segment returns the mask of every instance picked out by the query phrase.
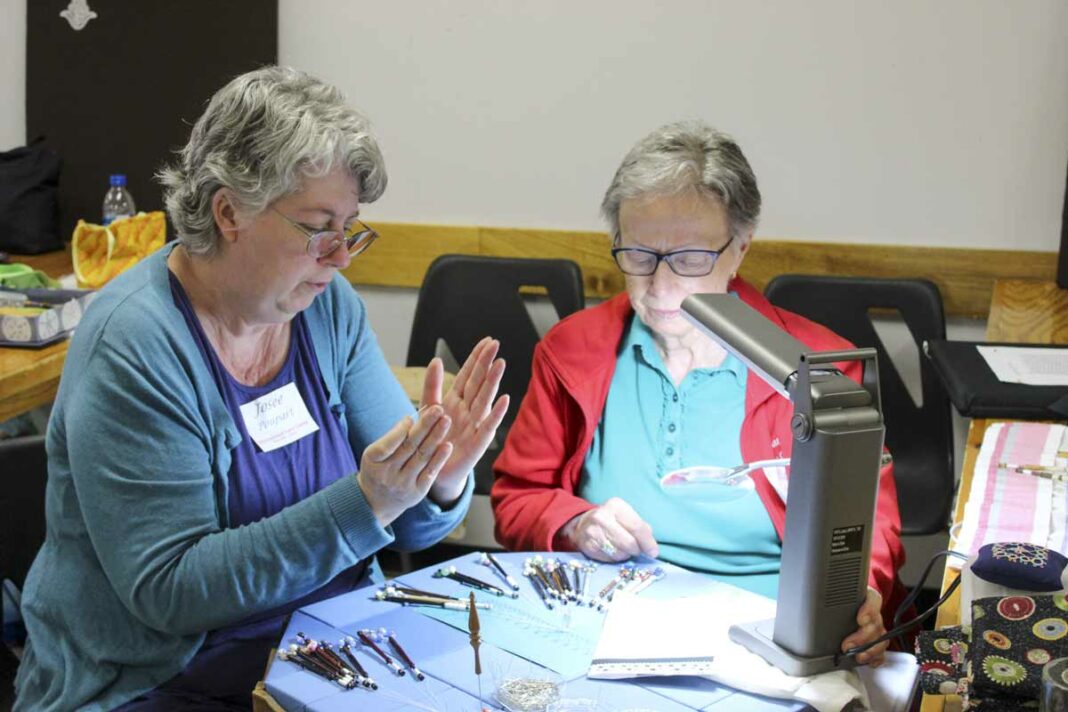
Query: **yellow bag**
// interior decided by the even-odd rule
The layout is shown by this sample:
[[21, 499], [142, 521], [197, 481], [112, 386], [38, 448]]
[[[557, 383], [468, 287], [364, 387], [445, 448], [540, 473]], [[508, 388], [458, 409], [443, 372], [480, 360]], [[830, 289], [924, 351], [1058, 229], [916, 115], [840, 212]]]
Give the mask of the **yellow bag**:
[[79, 286], [85, 288], [100, 288], [111, 279], [164, 245], [166, 238], [166, 223], [164, 211], [154, 211], [116, 220], [106, 227], [79, 220], [72, 237], [72, 259], [74, 271]]

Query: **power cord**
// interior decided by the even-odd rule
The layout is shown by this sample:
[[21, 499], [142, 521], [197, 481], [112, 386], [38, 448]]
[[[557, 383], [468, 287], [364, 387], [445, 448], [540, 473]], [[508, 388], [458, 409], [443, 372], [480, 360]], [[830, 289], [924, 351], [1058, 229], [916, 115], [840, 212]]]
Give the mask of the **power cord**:
[[892, 621], [894, 628], [874, 640], [859, 646], [852, 647], [835, 657], [836, 666], [842, 659], [855, 656], [881, 643], [897, 638], [903, 650], [906, 647], [901, 635], [925, 620], [935, 613], [940, 606], [944, 604], [960, 584], [960, 575], [957, 576], [937, 602], [908, 622], [901, 624], [900, 619], [919, 595], [935, 563], [945, 557], [953, 556], [966, 561], [968, 556], [960, 552], [947, 550], [934, 554], [927, 563], [920, 577], [919, 582], [903, 600], [896, 610]]

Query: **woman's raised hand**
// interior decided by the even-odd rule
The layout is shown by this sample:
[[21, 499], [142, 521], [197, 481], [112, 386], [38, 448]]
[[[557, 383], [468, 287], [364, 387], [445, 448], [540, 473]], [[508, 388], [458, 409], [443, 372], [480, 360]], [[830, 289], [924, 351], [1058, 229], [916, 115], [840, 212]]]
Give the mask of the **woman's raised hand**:
[[442, 468], [451, 455], [453, 446], [444, 440], [450, 429], [451, 421], [439, 405], [424, 410], [418, 421], [407, 415], [384, 435], [365, 449], [357, 477], [357, 481], [370, 507], [381, 525], [387, 526], [406, 510], [420, 501], [426, 496]]
[[429, 494], [439, 505], [448, 506], [463, 493], [467, 474], [489, 446], [507, 410], [509, 400], [507, 394], [494, 401], [505, 367], [503, 359], [495, 359], [500, 343], [488, 337], [478, 343], [461, 368], [448, 392], [443, 396], [444, 368], [440, 359], [434, 358], [427, 368], [418, 420], [406, 417], [364, 451], [357, 480], [380, 525], [386, 526]]
[[505, 369], [505, 360], [496, 357], [499, 347], [498, 340], [486, 337], [477, 344], [461, 368], [448, 392], [442, 396], [445, 369], [440, 359], [434, 358], [428, 366], [424, 384], [420, 411], [440, 407], [451, 423], [446, 440], [451, 446], [451, 451], [430, 489], [430, 497], [442, 507], [451, 504], [462, 494], [468, 474], [490, 445], [509, 405], [509, 397], [504, 395], [494, 401]]

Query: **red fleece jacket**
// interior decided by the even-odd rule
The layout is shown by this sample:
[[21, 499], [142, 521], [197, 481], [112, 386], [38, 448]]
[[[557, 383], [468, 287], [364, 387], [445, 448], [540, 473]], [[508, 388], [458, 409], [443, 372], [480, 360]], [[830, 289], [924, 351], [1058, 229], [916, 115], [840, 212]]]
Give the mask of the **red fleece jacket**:
[[[561, 548], [555, 534], [571, 519], [595, 506], [576, 494], [585, 457], [604, 408], [625, 327], [633, 313], [626, 293], [572, 315], [555, 325], [535, 348], [530, 385], [502, 451], [494, 466], [496, 477], [491, 494], [498, 540], [512, 550], [555, 550]], [[790, 424], [793, 406], [750, 370], [740, 444], [744, 461], [790, 457], [793, 440]], [[904, 562], [897, 498], [891, 463], [881, 469], [871, 553], [870, 585], [882, 593], [884, 618], [887, 623], [904, 591], [895, 574]], [[850, 349], [852, 345], [829, 330], [791, 312], [773, 307], [759, 292], [739, 278], [728, 286], [746, 303], [812, 349], [819, 351]], [[785, 522], [785, 504], [760, 470], [752, 475], [758, 493], [781, 540]], [[837, 366], [859, 383], [862, 371], [858, 362]]]

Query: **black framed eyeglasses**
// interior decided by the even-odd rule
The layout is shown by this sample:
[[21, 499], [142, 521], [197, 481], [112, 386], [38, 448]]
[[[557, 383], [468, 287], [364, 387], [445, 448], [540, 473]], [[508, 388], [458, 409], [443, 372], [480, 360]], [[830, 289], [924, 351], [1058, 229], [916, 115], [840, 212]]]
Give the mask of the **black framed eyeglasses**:
[[[687, 277], [703, 277], [711, 273], [720, 255], [728, 249], [733, 240], [733, 234], [720, 250], [685, 249], [662, 253], [639, 247], [613, 247], [611, 253], [621, 271], [629, 276], [652, 276], [658, 268], [660, 261], [666, 261], [671, 270], [678, 276]], [[619, 243], [621, 237], [617, 234], [615, 244]]]
[[306, 252], [315, 259], [322, 259], [334, 253], [343, 244], [350, 257], [355, 257], [367, 249], [379, 237], [378, 232], [358, 219], [343, 233], [332, 230], [313, 231], [309, 229], [272, 207], [273, 211], [307, 237]]

